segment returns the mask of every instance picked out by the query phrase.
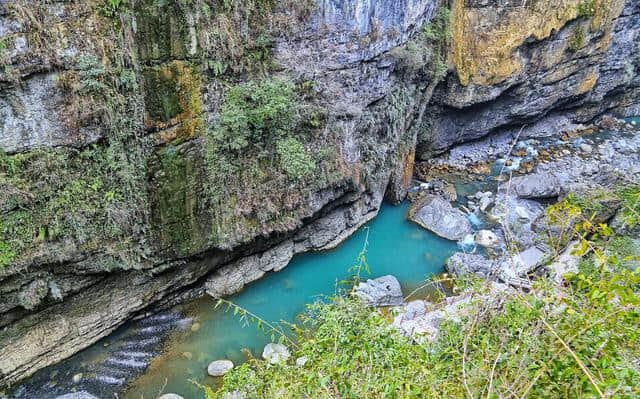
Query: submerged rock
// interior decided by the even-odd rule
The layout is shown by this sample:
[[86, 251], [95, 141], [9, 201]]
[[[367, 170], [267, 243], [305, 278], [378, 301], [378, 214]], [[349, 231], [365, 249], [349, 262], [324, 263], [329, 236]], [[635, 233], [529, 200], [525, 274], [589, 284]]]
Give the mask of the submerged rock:
[[263, 359], [267, 360], [269, 363], [274, 364], [281, 362], [287, 361], [290, 357], [290, 353], [288, 349], [285, 345], [274, 343], [268, 343], [264, 348], [262, 355]]
[[229, 360], [218, 360], [209, 364], [207, 371], [210, 376], [217, 377], [222, 376], [232, 370], [234, 366], [233, 362]]
[[455, 208], [448, 202], [442, 198], [432, 195], [428, 195], [418, 201], [410, 207], [408, 218], [419, 225], [443, 238], [454, 241], [462, 240], [466, 235], [471, 233], [472, 229], [471, 225], [465, 214], [461, 211]]
[[403, 300], [403, 295], [400, 284], [394, 276], [388, 275], [372, 280], [367, 280], [366, 282], [362, 282], [354, 289], [354, 295], [360, 298], [369, 306], [375, 307], [394, 306], [402, 304]]

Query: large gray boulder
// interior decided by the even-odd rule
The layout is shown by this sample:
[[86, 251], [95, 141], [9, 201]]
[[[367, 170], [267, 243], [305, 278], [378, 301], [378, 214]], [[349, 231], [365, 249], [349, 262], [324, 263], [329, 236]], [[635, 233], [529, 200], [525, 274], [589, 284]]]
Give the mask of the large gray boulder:
[[158, 399], [185, 399], [181, 396], [176, 394], [170, 393], [166, 394], [165, 394], [159, 397]]
[[403, 303], [403, 295], [400, 284], [394, 276], [388, 275], [373, 280], [369, 280], [359, 283], [354, 291], [354, 295], [360, 298], [369, 306], [375, 307], [392, 306], [397, 306]]
[[224, 375], [233, 369], [234, 365], [230, 360], [218, 360], [209, 364], [207, 371], [209, 375], [215, 377], [219, 377]]
[[534, 222], [539, 216], [543, 214], [544, 209], [541, 204], [533, 200], [521, 199], [514, 195], [505, 195], [506, 187], [503, 186], [496, 202], [496, 206], [491, 211], [491, 218], [497, 222], [505, 233], [507, 233], [509, 242], [516, 244], [519, 249], [524, 249], [534, 245], [538, 234], [534, 231], [532, 226]]
[[428, 195], [414, 202], [409, 211], [408, 218], [422, 227], [430, 231], [443, 238], [454, 241], [459, 241], [472, 232], [472, 227], [465, 214], [461, 211], [455, 208], [447, 201], [437, 196]]
[[495, 272], [496, 267], [495, 263], [483, 256], [479, 255], [460, 252], [459, 251], [446, 260], [446, 268], [449, 273], [457, 276], [461, 276], [471, 274], [476, 274], [484, 277], [488, 277]]
[[543, 172], [522, 176], [512, 177], [510, 185], [512, 190], [518, 197], [528, 199], [538, 199], [558, 197], [562, 191], [562, 181], [553, 173]]
[[268, 343], [264, 348], [262, 355], [263, 359], [267, 360], [269, 363], [274, 364], [287, 361], [290, 357], [290, 353], [288, 349], [285, 345], [274, 343]]

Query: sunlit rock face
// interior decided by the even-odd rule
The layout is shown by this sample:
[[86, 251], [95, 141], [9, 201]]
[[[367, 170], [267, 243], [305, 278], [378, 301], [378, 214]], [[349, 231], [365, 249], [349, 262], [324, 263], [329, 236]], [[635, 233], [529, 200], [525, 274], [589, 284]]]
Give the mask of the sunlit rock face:
[[640, 31], [639, 5], [635, 2], [619, 0], [596, 1], [593, 10], [581, 10], [582, 1], [565, 0], [552, 3], [540, 2], [524, 7], [519, 1], [497, 2], [493, 1], [455, 2], [453, 9], [453, 34], [450, 61], [455, 69], [439, 87], [434, 96], [431, 127], [421, 136], [418, 157], [428, 159], [432, 154], [444, 152], [453, 145], [499, 133], [526, 124], [531, 125], [545, 118], [563, 116], [576, 123], [583, 123], [609, 111], [624, 117], [638, 112], [638, 74], [640, 59], [637, 54]]

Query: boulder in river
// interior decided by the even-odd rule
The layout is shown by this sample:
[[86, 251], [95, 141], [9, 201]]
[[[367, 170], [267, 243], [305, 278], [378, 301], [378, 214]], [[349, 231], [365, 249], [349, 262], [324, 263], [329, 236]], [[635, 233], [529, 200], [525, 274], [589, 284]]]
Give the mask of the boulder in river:
[[222, 376], [232, 370], [234, 366], [233, 362], [229, 360], [218, 360], [209, 364], [207, 371], [209, 375], [214, 377], [218, 377]]
[[480, 255], [472, 254], [461, 252], [457, 252], [447, 259], [446, 266], [447, 271], [452, 274], [458, 276], [462, 276], [468, 274], [477, 274], [486, 277], [490, 275], [494, 272], [495, 268], [494, 262], [491, 261], [485, 257]]
[[166, 394], [165, 394], [159, 397], [158, 399], [185, 399], [181, 396], [176, 394], [170, 393]]
[[528, 199], [538, 199], [558, 197], [561, 193], [562, 187], [561, 180], [553, 173], [543, 172], [520, 176], [516, 176], [511, 179], [511, 189], [518, 197]]
[[454, 241], [459, 241], [472, 231], [472, 227], [465, 214], [461, 211], [455, 208], [448, 202], [440, 197], [432, 195], [428, 195], [413, 203], [409, 211], [408, 218], [417, 224], [443, 238]]
[[496, 248], [500, 246], [500, 240], [496, 234], [489, 230], [481, 230], [476, 233], [475, 238], [475, 242], [479, 245], [486, 248]]
[[263, 359], [267, 360], [269, 363], [274, 364], [288, 360], [290, 356], [290, 353], [288, 349], [285, 345], [274, 343], [268, 343], [264, 348], [262, 355]]
[[354, 291], [354, 295], [360, 298], [369, 306], [375, 307], [392, 306], [397, 306], [403, 303], [403, 295], [400, 284], [394, 276], [388, 275], [373, 280], [369, 280], [359, 283]]

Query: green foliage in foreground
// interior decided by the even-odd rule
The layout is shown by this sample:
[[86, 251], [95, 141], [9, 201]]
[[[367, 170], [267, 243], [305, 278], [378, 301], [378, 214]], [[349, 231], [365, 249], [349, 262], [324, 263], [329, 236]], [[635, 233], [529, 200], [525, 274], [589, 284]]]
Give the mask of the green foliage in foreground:
[[[640, 299], [637, 292], [640, 287], [640, 273], [617, 269], [610, 261], [595, 270], [583, 271], [571, 278], [567, 287], [559, 290], [546, 280], [539, 280], [530, 293], [514, 292], [505, 294], [498, 310], [478, 300], [476, 310], [459, 323], [445, 322], [436, 342], [417, 345], [390, 328], [388, 318], [381, 312], [367, 308], [354, 298], [336, 297], [329, 302], [310, 305], [303, 321], [305, 329], [297, 329], [299, 343], [288, 363], [274, 365], [255, 359], [225, 375], [223, 386], [217, 391], [206, 389], [206, 399], [230, 397], [233, 392], [243, 393], [245, 398], [592, 398], [637, 398], [640, 394], [640, 341]], [[480, 294], [486, 289], [480, 282], [467, 287], [467, 292]], [[309, 358], [304, 367], [294, 366], [295, 359], [301, 356]]]

